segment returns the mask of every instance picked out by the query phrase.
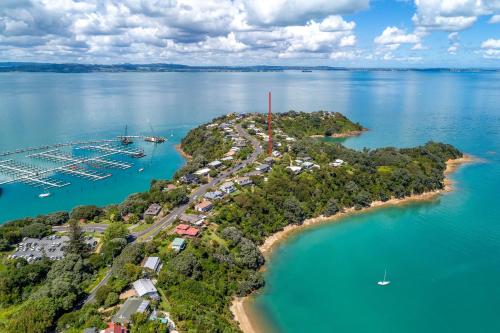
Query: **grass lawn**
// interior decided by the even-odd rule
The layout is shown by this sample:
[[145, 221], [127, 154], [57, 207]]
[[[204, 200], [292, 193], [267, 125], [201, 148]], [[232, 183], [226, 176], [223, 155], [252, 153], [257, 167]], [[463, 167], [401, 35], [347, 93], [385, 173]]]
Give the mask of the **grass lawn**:
[[144, 230], [151, 226], [151, 224], [144, 223], [140, 223], [140, 224], [135, 225], [130, 228], [129, 230], [132, 232], [139, 232]]

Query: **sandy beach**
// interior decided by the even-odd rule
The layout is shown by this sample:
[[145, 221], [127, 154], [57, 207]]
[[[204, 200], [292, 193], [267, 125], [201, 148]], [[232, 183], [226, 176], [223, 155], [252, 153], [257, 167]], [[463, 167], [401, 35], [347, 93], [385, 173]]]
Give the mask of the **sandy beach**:
[[[352, 207], [332, 216], [320, 216], [305, 220], [302, 225], [288, 225], [282, 230], [268, 237], [259, 248], [268, 260], [273, 249], [293, 234], [311, 226], [323, 223], [330, 223], [337, 222], [345, 217], [366, 212], [371, 210], [389, 206], [406, 204], [414, 202], [431, 200], [442, 194], [453, 190], [453, 181], [447, 176], [451, 173], [455, 171], [462, 165], [476, 161], [474, 157], [469, 155], [465, 155], [461, 158], [447, 161], [447, 166], [445, 172], [444, 188], [441, 190], [434, 191], [408, 197], [401, 199], [393, 198], [385, 202], [379, 201], [372, 202], [370, 206], [360, 210], [356, 210]], [[248, 300], [248, 296], [243, 298], [236, 298], [233, 302], [230, 308], [235, 317], [235, 320], [239, 322], [241, 330], [245, 333], [262, 333], [257, 324], [252, 325], [253, 320], [250, 313], [245, 309], [245, 304]]]
[[182, 156], [187, 159], [191, 159], [192, 157], [192, 156], [183, 151], [180, 144], [178, 144], [174, 146], [176, 147], [175, 148], [178, 153]]

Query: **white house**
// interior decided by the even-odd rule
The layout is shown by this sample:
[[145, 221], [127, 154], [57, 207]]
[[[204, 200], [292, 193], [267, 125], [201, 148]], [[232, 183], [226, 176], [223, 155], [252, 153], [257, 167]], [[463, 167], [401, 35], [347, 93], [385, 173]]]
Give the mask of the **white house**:
[[161, 261], [159, 257], [148, 257], [144, 263], [142, 268], [146, 268], [151, 270], [155, 272], [157, 272], [161, 269], [162, 265]]
[[345, 163], [344, 161], [340, 159], [336, 159], [334, 162], [329, 163], [330, 166], [334, 167], [338, 167], [344, 164]]
[[149, 297], [155, 299], [159, 299], [159, 296], [157, 290], [154, 285], [152, 281], [149, 279], [140, 279], [134, 282], [133, 283], [133, 287], [139, 297]]
[[289, 166], [285, 169], [287, 169], [294, 173], [295, 174], [299, 174], [302, 170], [303, 169], [299, 166]]
[[225, 193], [228, 194], [232, 193], [236, 191], [236, 188], [233, 182], [229, 181], [230, 182], [226, 182], [220, 186], [220, 190]]
[[204, 176], [208, 175], [211, 170], [212, 169], [207, 168], [203, 168], [203, 169], [198, 170], [193, 174], [200, 176]]
[[211, 168], [217, 168], [221, 166], [222, 164], [222, 162], [218, 160], [216, 160], [211, 162], [207, 165]]

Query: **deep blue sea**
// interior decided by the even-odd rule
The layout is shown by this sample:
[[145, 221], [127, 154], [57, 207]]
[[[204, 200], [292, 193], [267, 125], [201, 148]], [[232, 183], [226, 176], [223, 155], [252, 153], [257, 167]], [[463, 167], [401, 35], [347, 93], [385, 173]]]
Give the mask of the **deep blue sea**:
[[[118, 202], [131, 193], [147, 189], [151, 178], [169, 178], [183, 162], [174, 147], [191, 127], [228, 112], [266, 111], [266, 92], [273, 91], [273, 111], [278, 112], [292, 109], [305, 111], [322, 110], [339, 111], [370, 129], [364, 135], [344, 141], [347, 146], [355, 148], [389, 146], [407, 147], [435, 140], [452, 143], [465, 152], [480, 158], [483, 162], [463, 167], [454, 174], [455, 191], [431, 202], [384, 209], [348, 218], [338, 223], [311, 228], [291, 238], [276, 250], [264, 274], [268, 285], [256, 296], [253, 307], [276, 332], [440, 332], [500, 332], [500, 199], [500, 73], [391, 72], [374, 71], [356, 72], [343, 71], [306, 73], [289, 71], [273, 73], [120, 73], [68, 74], [14, 73], [0, 74], [0, 151], [77, 139], [108, 138], [121, 134], [126, 124], [130, 133], [149, 133], [149, 121], [157, 133], [168, 137], [168, 143], [156, 146], [142, 144], [148, 156], [132, 169], [115, 173], [110, 179], [98, 182], [76, 182], [43, 200], [38, 198], [39, 191], [23, 185], [7, 185], [0, 199], [0, 222], [20, 217], [70, 208], [79, 204], [108, 204]], [[385, 267], [392, 284], [384, 289], [375, 284], [382, 278]], [[141, 165], [146, 169], [142, 174], [136, 171]]]

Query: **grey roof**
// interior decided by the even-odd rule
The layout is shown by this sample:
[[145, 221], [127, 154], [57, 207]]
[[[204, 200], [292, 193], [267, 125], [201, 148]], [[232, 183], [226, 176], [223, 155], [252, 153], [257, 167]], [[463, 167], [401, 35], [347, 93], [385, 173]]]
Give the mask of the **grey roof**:
[[153, 293], [157, 293], [157, 289], [155, 287], [153, 283], [150, 279], [139, 279], [133, 283], [133, 286], [139, 296], [143, 297], [142, 296]]
[[147, 215], [158, 215], [161, 209], [161, 205], [154, 203], [152, 204], [151, 204], [145, 212], [144, 214]]
[[144, 268], [148, 268], [152, 270], [157, 271], [159, 268], [161, 264], [161, 261], [159, 257], [148, 257], [146, 260], [146, 261], [143, 266]]
[[149, 301], [144, 299], [135, 297], [132, 297], [127, 300], [119, 310], [113, 317], [113, 321], [124, 324], [130, 321], [133, 314], [138, 313], [142, 313], [146, 311], [149, 305]]

